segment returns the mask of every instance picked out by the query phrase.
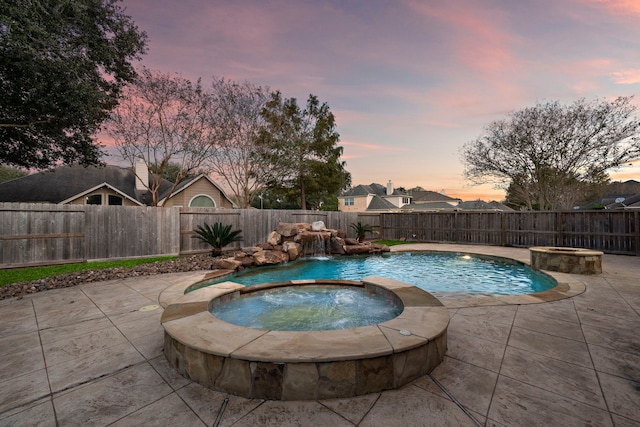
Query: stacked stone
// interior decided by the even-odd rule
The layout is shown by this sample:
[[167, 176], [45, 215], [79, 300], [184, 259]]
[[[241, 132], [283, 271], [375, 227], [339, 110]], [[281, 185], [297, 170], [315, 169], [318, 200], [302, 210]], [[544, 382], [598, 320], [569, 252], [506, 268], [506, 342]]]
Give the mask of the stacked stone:
[[215, 268], [233, 271], [253, 266], [272, 265], [296, 260], [303, 255], [303, 245], [318, 242], [324, 242], [331, 255], [373, 254], [390, 251], [389, 247], [368, 242], [360, 243], [355, 239], [347, 237], [346, 231], [326, 228], [323, 222], [319, 221], [311, 224], [307, 223], [279, 223], [274, 231], [269, 234], [267, 241], [250, 248], [244, 248], [233, 257], [217, 259], [214, 263]]

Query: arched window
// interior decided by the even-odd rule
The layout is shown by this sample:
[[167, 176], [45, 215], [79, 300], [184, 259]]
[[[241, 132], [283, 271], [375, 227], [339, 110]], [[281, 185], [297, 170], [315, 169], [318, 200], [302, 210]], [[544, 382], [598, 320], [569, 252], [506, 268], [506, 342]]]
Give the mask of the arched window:
[[211, 197], [207, 195], [202, 194], [196, 196], [191, 199], [189, 203], [189, 207], [208, 207], [212, 208], [216, 207], [215, 202]]

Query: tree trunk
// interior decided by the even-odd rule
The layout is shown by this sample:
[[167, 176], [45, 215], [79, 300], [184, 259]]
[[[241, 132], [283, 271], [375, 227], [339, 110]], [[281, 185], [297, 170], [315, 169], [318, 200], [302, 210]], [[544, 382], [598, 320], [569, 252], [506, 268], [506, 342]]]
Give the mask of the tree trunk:
[[300, 181], [300, 190], [301, 204], [301, 208], [302, 210], [306, 210], [307, 209], [306, 200], [305, 190], [304, 181], [302, 178]]

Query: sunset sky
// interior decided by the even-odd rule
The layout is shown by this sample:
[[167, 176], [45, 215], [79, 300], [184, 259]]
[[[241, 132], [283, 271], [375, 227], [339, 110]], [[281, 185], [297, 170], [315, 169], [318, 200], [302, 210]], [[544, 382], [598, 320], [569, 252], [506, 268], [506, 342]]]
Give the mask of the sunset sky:
[[[210, 83], [212, 75], [267, 86], [304, 105], [310, 92], [326, 103], [334, 113], [348, 171], [352, 173], [353, 185], [392, 181], [397, 186], [419, 186], [464, 199], [503, 200], [504, 192], [487, 186], [473, 186], [463, 180], [460, 150], [463, 144], [478, 137], [486, 125], [512, 111], [546, 101], [560, 101], [567, 104], [583, 97], [588, 99], [635, 95], [635, 104], [640, 106], [640, 0], [338, 0], [334, 1], [204, 0], [124, 0], [122, 4], [141, 30], [149, 35], [149, 51], [141, 64], [158, 71], [179, 73], [186, 78]], [[614, 174], [614, 180], [640, 179], [640, 160]]]

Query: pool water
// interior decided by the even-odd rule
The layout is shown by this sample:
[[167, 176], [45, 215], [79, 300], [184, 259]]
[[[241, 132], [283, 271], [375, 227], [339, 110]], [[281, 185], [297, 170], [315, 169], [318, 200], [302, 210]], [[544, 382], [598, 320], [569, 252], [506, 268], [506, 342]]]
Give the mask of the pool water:
[[208, 285], [225, 281], [231, 281], [248, 286], [263, 283], [311, 279], [350, 280], [359, 281], [368, 276], [381, 276], [409, 283], [429, 292], [479, 293], [505, 295], [515, 295], [539, 292], [555, 287], [557, 283], [549, 276], [516, 261], [495, 257], [445, 252], [404, 252], [371, 256], [341, 256], [316, 259], [302, 259], [292, 262], [275, 266], [251, 268], [224, 278], [205, 283]]
[[215, 316], [224, 321], [241, 326], [259, 329], [285, 331], [298, 331], [347, 329], [384, 322], [398, 316], [402, 311], [402, 307], [384, 296], [363, 288], [351, 286], [317, 285], [306, 285], [304, 286], [289, 286], [252, 292], [230, 301], [213, 306], [210, 311]]

